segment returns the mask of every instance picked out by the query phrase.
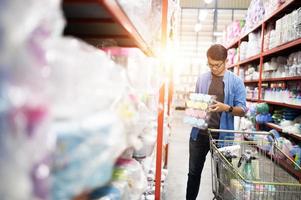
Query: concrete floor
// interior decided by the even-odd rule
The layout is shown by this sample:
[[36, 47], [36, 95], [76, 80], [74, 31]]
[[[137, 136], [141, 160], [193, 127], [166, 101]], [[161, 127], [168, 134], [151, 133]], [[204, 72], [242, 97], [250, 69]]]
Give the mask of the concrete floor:
[[[191, 127], [183, 123], [184, 111], [176, 111], [173, 113], [172, 128], [172, 134], [170, 139], [169, 150], [169, 154], [168, 175], [166, 189], [167, 189], [166, 200], [185, 200], [186, 188], [188, 169], [189, 147], [189, 136]], [[201, 184], [199, 194], [197, 200], [212, 200], [213, 198], [211, 180], [211, 167], [210, 154], [208, 153], [206, 162], [203, 170]]]

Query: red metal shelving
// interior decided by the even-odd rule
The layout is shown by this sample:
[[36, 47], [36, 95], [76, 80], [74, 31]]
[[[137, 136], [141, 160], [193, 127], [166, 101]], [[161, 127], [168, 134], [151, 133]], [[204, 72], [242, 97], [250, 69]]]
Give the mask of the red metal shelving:
[[99, 1], [107, 10], [118, 23], [122, 25], [122, 26], [134, 40], [135, 42], [141, 50], [142, 50], [148, 55], [154, 55], [154, 53], [150, 48], [143, 38], [139, 33], [131, 21], [116, 1], [108, 0], [99, 0]]
[[241, 61], [238, 63], [240, 66], [254, 61], [259, 60], [261, 55], [259, 54], [257, 55], [256, 55]]
[[286, 50], [290, 48], [294, 47], [298, 45], [301, 45], [301, 38], [294, 40], [283, 44], [277, 47], [271, 49], [264, 52], [263, 53], [263, 57], [264, 57], [275, 54], [276, 53], [278, 53], [284, 50]]
[[245, 80], [244, 82], [245, 84], [252, 83], [258, 83], [259, 80]]
[[227, 65], [227, 69], [229, 69], [233, 68], [237, 66], [237, 64], [233, 64], [228, 66]]
[[260, 100], [261, 102], [265, 102], [269, 104], [282, 106], [285, 107], [296, 109], [301, 109], [301, 105], [289, 104], [281, 102], [277, 102], [264, 100]]
[[258, 102], [258, 99], [254, 99], [248, 98], [245, 100], [252, 102]]
[[284, 81], [288, 81], [301, 80], [301, 76], [297, 76], [293, 77], [286, 77], [272, 78], [262, 79], [262, 82], [271, 82]]
[[[276, 124], [272, 123], [266, 123], [266, 127], [267, 126], [280, 132], [284, 132], [283, 131], [282, 127]], [[284, 133], [287, 134], [292, 137], [300, 141], [301, 141], [301, 135], [296, 134], [292, 133]]]

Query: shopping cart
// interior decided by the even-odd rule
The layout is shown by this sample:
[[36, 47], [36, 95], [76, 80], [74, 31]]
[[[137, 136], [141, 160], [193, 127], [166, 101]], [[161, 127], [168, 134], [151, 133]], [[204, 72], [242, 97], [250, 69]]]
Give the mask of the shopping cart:
[[[209, 129], [211, 158], [212, 176], [212, 190], [214, 195], [214, 199], [231, 200], [301, 200], [301, 182], [298, 178], [301, 173], [301, 168], [296, 162], [278, 148], [277, 141], [271, 135], [269, 132], [254, 132], [234, 131], [214, 129]], [[232, 139], [220, 140], [213, 139], [211, 135], [212, 132], [223, 132], [246, 135], [246, 134], [255, 136], [256, 140], [250, 141], [243, 140], [241, 141], [236, 141]], [[219, 148], [219, 144], [223, 143], [223, 147]], [[270, 140], [264, 140], [265, 137], [269, 137]], [[291, 174], [287, 172], [291, 170]]]

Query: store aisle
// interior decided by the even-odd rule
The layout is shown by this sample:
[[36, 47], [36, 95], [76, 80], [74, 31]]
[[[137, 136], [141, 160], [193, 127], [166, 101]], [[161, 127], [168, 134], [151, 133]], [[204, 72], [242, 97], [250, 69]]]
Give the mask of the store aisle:
[[[187, 183], [189, 148], [189, 136], [191, 127], [183, 123], [183, 119], [184, 111], [176, 111], [173, 113], [172, 128], [172, 134], [170, 139], [169, 152], [168, 176], [167, 185], [167, 196], [166, 200], [185, 200], [186, 181]], [[198, 200], [211, 200], [213, 197], [211, 185], [211, 173], [210, 154], [208, 154], [206, 162], [204, 168], [203, 173]]]

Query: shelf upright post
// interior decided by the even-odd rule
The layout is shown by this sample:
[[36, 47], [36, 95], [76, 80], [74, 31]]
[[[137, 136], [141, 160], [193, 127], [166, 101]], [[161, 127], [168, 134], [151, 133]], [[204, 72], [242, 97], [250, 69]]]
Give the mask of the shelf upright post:
[[[167, 116], [170, 117], [170, 112], [171, 106], [173, 95], [174, 86], [173, 81], [173, 69], [171, 68], [169, 69], [168, 82], [168, 95], [167, 112]], [[167, 142], [165, 150], [164, 167], [166, 169], [168, 165], [168, 157], [169, 149], [169, 145]], [[168, 128], [171, 128], [169, 122], [168, 124]]]
[[239, 65], [240, 61], [240, 51], [241, 39], [238, 40], [237, 53], [238, 57], [237, 64], [236, 68], [237, 66], [237, 74], [239, 77], [240, 63]]
[[266, 25], [266, 22], [263, 22], [261, 28], [261, 44], [260, 57], [259, 72], [258, 93], [258, 102], [260, 102], [262, 97], [261, 98], [262, 84], [262, 76], [263, 66], [264, 56], [263, 58], [264, 50], [264, 37]]
[[[162, 161], [162, 154], [163, 138], [164, 118], [164, 109], [165, 89], [165, 80], [160, 89], [159, 100], [158, 113], [158, 117], [157, 121], [158, 125], [157, 130], [157, 135], [156, 156], [156, 163], [155, 182], [155, 200], [160, 200], [161, 196], [161, 181]], [[161, 48], [162, 52], [166, 52], [167, 34], [167, 20], [168, 4], [168, 0], [163, 0], [162, 3], [162, 22], [161, 43]], [[161, 60], [161, 64], [163, 65], [163, 60]]]

